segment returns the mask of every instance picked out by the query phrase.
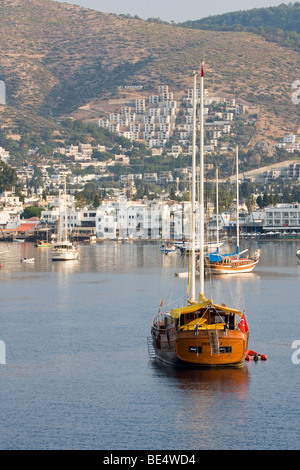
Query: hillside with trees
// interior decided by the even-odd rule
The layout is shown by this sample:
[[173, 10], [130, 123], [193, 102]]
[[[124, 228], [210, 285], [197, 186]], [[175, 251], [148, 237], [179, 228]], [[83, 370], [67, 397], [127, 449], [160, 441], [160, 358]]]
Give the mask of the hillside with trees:
[[190, 24], [185, 27], [125, 16], [108, 14], [50, 0], [0, 0], [0, 25], [2, 40], [0, 44], [0, 80], [5, 81], [7, 93], [6, 106], [0, 106], [0, 122], [2, 126], [12, 125], [21, 126], [22, 131], [55, 127], [55, 118], [70, 115], [81, 107], [96, 100], [123, 99], [120, 87], [138, 85], [142, 87], [142, 93], [155, 93], [159, 84], [168, 84], [174, 91], [190, 88], [193, 70], [197, 70], [202, 59], [206, 60], [206, 87], [213, 93], [226, 93], [260, 106], [260, 120], [256, 131], [274, 138], [277, 128], [287, 131], [293, 129], [298, 117], [298, 107], [291, 105], [291, 85], [296, 78], [295, 71], [299, 66], [299, 54], [292, 48], [286, 48], [249, 31], [208, 31], [201, 23], [201, 31]]
[[[274, 9], [262, 9], [239, 12], [221, 16], [182, 25], [169, 24], [152, 18], [146, 21], [129, 15], [113, 15], [50, 0], [0, 0], [0, 26], [2, 40], [0, 44], [0, 79], [6, 84], [6, 105], [0, 105], [0, 145], [10, 152], [13, 164], [17, 166], [27, 160], [52, 159], [54, 148], [71, 143], [95, 141], [112, 148], [117, 143], [128, 149], [132, 144], [131, 157], [133, 171], [176, 168], [180, 160], [150, 158], [144, 146], [122, 140], [118, 136], [99, 129], [96, 125], [99, 114], [94, 105], [100, 102], [103, 116], [109, 114], [111, 103], [117, 111], [127, 100], [125, 88], [138, 86], [140, 90], [130, 94], [130, 100], [156, 94], [159, 85], [166, 84], [176, 93], [191, 88], [193, 70], [199, 69], [200, 60], [205, 59], [205, 86], [211, 95], [234, 97], [260, 109], [255, 122], [240, 129], [238, 137], [241, 150], [241, 159], [246, 169], [265, 164], [264, 155], [260, 156], [255, 146], [258, 141], [265, 140], [274, 143], [286, 133], [296, 133], [299, 125], [299, 107], [292, 103], [292, 83], [297, 79], [296, 72], [300, 66], [299, 54], [294, 46], [273, 41], [268, 28], [275, 28], [279, 20], [284, 32], [297, 35], [299, 3]], [[278, 152], [274, 153], [275, 160], [283, 158]], [[96, 157], [105, 160], [110, 156], [102, 154]], [[81, 117], [88, 108], [88, 118]], [[27, 152], [36, 148], [38, 152]], [[228, 162], [224, 159], [223, 164], [228, 166]], [[179, 164], [188, 164], [188, 160]]]
[[248, 10], [226, 13], [226, 14], [211, 16], [194, 21], [187, 21], [179, 25], [189, 28], [223, 31], [249, 31], [261, 35], [267, 40], [273, 41], [285, 47], [293, 48], [298, 51], [300, 50], [300, 2], [293, 3], [283, 4], [278, 6], [266, 8], [257, 8]]

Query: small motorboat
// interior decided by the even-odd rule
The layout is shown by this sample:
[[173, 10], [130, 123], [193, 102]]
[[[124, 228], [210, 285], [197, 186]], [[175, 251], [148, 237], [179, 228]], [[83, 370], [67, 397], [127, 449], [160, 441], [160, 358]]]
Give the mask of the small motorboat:
[[19, 261], [23, 262], [30, 263], [34, 262], [35, 258], [21, 258], [21, 260]]
[[177, 253], [177, 250], [175, 244], [168, 244], [164, 245], [164, 243], [161, 247], [161, 251], [165, 254], [172, 254]]

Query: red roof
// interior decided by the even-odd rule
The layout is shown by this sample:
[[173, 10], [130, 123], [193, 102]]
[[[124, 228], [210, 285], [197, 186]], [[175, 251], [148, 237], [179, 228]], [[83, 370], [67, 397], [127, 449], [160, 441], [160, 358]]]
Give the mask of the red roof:
[[18, 227], [16, 229], [17, 232], [25, 232], [29, 230], [30, 229], [35, 228], [35, 224], [29, 223], [25, 223], [23, 224], [22, 224]]

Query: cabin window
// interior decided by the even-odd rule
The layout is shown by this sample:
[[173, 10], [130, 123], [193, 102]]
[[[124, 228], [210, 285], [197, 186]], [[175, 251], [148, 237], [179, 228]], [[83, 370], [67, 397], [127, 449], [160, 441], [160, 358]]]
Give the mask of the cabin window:
[[202, 347], [200, 346], [189, 346], [189, 352], [192, 353], [201, 354], [202, 352]]
[[215, 318], [215, 323], [226, 323], [227, 321], [226, 317], [221, 315], [216, 315]]
[[232, 347], [230, 346], [222, 347], [222, 345], [219, 349], [219, 352], [222, 353], [232, 353]]

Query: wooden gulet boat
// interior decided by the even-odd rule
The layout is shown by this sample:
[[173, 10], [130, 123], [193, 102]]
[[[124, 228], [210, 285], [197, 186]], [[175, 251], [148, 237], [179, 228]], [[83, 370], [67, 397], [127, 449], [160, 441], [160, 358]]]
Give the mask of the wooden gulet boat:
[[[196, 89], [197, 75], [194, 71], [193, 104], [193, 123], [192, 186], [192, 227], [191, 240], [192, 244], [191, 257], [191, 263], [190, 288], [187, 305], [159, 314], [154, 318], [151, 330], [151, 338], [155, 357], [164, 362], [175, 366], [200, 367], [242, 367], [246, 356], [248, 343], [249, 331], [245, 317], [240, 311], [223, 305], [219, 305], [206, 298], [204, 292], [204, 184], [203, 180], [204, 168], [204, 160], [203, 156], [204, 144], [203, 121], [203, 83], [204, 75], [202, 62], [201, 67], [200, 89], [201, 96], [200, 107], [200, 124], [201, 128], [200, 147], [200, 202], [199, 206], [200, 216], [200, 244], [199, 273], [200, 283], [198, 300], [196, 297], [196, 287], [195, 283], [196, 263], [195, 249], [196, 205], [196, 154], [195, 147], [196, 131], [195, 127], [196, 117]], [[241, 322], [237, 320], [241, 317]]]
[[[237, 228], [237, 239], [236, 252], [231, 254], [220, 254], [219, 250], [205, 257], [205, 269], [211, 274], [239, 274], [252, 272], [259, 260], [261, 253], [260, 249], [248, 256], [241, 256], [244, 252], [240, 253], [239, 248], [239, 190], [238, 167], [238, 147], [236, 147], [236, 171], [237, 179], [236, 183], [237, 199], [236, 220]], [[218, 200], [216, 204], [218, 208]]]
[[259, 250], [250, 257], [241, 257], [240, 254], [228, 255], [212, 255], [206, 262], [206, 270], [211, 274], [235, 274], [250, 273], [253, 271], [259, 260], [260, 254], [260, 250]]

